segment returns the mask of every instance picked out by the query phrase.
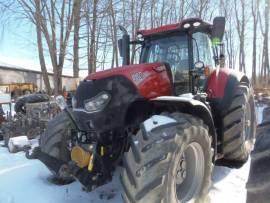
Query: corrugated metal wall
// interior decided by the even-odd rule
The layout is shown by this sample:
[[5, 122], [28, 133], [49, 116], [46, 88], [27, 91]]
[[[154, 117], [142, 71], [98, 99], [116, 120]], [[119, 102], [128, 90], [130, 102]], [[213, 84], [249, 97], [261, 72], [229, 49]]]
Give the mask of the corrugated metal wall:
[[[42, 78], [40, 73], [39, 72], [19, 70], [14, 69], [2, 68], [0, 66], [0, 84], [20, 83], [33, 83], [37, 85], [39, 90], [44, 90], [45, 86]], [[76, 89], [76, 85], [78, 80], [71, 77], [65, 76], [63, 76], [63, 87], [65, 87], [67, 91], [71, 91]], [[49, 74], [50, 83], [52, 88], [54, 87], [53, 82], [53, 76]]]

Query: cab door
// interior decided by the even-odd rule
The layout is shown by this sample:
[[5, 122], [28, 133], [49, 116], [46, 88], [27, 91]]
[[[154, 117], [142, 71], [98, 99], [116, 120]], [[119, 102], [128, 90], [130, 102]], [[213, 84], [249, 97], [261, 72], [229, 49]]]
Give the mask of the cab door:
[[[192, 34], [192, 44], [193, 54], [193, 58], [194, 68], [196, 63], [201, 62], [204, 64], [204, 68], [209, 69], [210, 73], [215, 67], [215, 63], [214, 56], [213, 54], [211, 41], [208, 35], [204, 33], [200, 32], [199, 32]], [[206, 81], [206, 75], [202, 74], [199, 79], [199, 90], [201, 90], [202, 91]]]

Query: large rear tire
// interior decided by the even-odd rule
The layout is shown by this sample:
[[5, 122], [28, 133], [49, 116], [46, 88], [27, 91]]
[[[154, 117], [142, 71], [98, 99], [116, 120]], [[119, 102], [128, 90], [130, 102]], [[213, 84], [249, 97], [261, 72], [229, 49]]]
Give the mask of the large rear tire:
[[[71, 160], [70, 156], [70, 152], [68, 146], [68, 142], [70, 139], [70, 131], [73, 127], [73, 125], [69, 118], [66, 114], [65, 112], [60, 112], [62, 113], [57, 114], [52, 120], [48, 122], [48, 125], [44, 133], [41, 135], [40, 140], [40, 145], [41, 151], [55, 158], [65, 162], [69, 162]], [[55, 183], [60, 184], [67, 184], [71, 182], [74, 180], [70, 175], [59, 174], [59, 171], [53, 171], [55, 170], [49, 168], [53, 174], [54, 175], [53, 179]]]
[[129, 151], [125, 154], [123, 160], [124, 164], [124, 168], [121, 174], [121, 180], [124, 190], [123, 198], [126, 203], [153, 203], [162, 202], [166, 203], [193, 202], [204, 201], [207, 196], [211, 184], [212, 162], [211, 137], [208, 134], [208, 130], [201, 120], [190, 115], [179, 113], [175, 113], [165, 116], [154, 116], [143, 123], [136, 136], [132, 137], [131, 147]]
[[265, 203], [269, 203], [270, 195], [269, 190], [270, 192], [270, 169], [269, 171], [270, 163], [270, 135], [269, 137], [270, 131], [270, 107], [266, 107], [263, 112], [263, 122], [258, 126], [257, 133], [257, 137], [254, 149], [251, 154], [251, 163], [249, 176], [248, 181], [246, 186], [247, 190], [247, 203], [252, 203], [256, 202]]
[[218, 164], [228, 166], [234, 168], [238, 168], [242, 166], [247, 161], [251, 151], [253, 148], [255, 140], [256, 129], [255, 105], [254, 101], [252, 88], [245, 84], [240, 83], [238, 88], [234, 95], [232, 103], [226, 112], [223, 119], [224, 144], [223, 146], [224, 158], [218, 162], [220, 163]]

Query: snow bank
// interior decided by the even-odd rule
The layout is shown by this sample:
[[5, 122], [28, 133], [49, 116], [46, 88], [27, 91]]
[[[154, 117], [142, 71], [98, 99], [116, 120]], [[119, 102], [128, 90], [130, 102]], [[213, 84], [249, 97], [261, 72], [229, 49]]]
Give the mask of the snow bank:
[[[49, 182], [48, 179], [51, 174], [47, 168], [38, 160], [27, 160], [23, 152], [12, 154], [8, 153], [7, 149], [0, 147], [0, 203], [78, 203], [122, 203], [121, 196], [121, 187], [119, 179], [119, 168], [113, 178], [112, 182], [89, 193], [82, 191], [80, 183], [76, 182], [65, 186], [57, 186]], [[245, 166], [238, 170], [234, 170], [224, 167], [215, 167], [213, 175], [213, 185], [209, 195], [211, 203], [245, 203], [246, 195], [245, 185], [249, 171], [249, 161]]]
[[266, 105], [261, 104], [257, 104], [256, 109], [257, 124], [260, 124], [262, 121], [263, 111], [266, 106]]
[[[4, 104], [2, 105], [3, 109], [3, 110], [5, 114], [9, 112], [10, 110], [9, 104]], [[15, 104], [13, 102], [11, 105], [11, 113], [13, 117], [15, 114], [14, 108]]]
[[19, 137], [14, 137], [10, 138], [8, 144], [8, 148], [11, 153], [15, 153], [19, 151], [21, 151], [27, 148], [31, 148], [31, 144], [27, 137], [28, 136], [17, 136]]
[[[8, 153], [7, 149], [0, 147], [0, 203], [71, 203], [122, 203], [121, 196], [121, 187], [119, 179], [119, 169], [115, 174], [112, 182], [90, 193], [87, 193], [81, 190], [80, 183], [76, 182], [65, 186], [57, 186], [49, 182], [48, 179], [51, 173], [49, 171], [39, 160], [27, 160], [23, 152], [12, 154]], [[213, 184], [209, 196], [211, 203], [246, 203], [246, 188], [245, 188], [248, 177], [250, 165], [250, 159], [241, 169], [230, 169], [226, 167], [221, 167], [215, 166], [213, 174]], [[263, 106], [257, 108], [257, 113], [258, 123], [260, 123], [262, 119]], [[37, 144], [35, 140], [32, 144]]]
[[23, 152], [21, 152], [14, 154], [10, 154], [6, 148], [0, 147], [0, 203], [72, 203], [122, 203], [121, 196], [121, 188], [119, 180], [119, 172], [116, 173], [113, 179], [113, 182], [109, 184], [99, 188], [93, 192], [89, 193], [82, 191], [79, 183], [75, 182], [69, 185], [63, 186], [57, 186], [49, 182], [48, 179], [51, 174], [47, 168], [38, 160], [27, 160]]

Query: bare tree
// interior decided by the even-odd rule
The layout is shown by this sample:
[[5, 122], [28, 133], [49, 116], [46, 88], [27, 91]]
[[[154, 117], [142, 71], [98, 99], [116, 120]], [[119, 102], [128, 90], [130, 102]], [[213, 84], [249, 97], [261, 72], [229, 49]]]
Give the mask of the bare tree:
[[[120, 24], [125, 26], [131, 35], [131, 39], [135, 40], [137, 30], [145, 28], [152, 28], [171, 23], [176, 23], [186, 17], [192, 17], [196, 16], [208, 21], [216, 14], [225, 16], [227, 21], [226, 25], [225, 42], [227, 55], [226, 60], [229, 68], [235, 68], [236, 62], [239, 62], [239, 70], [246, 72], [246, 54], [248, 46], [246, 44], [248, 37], [253, 37], [252, 67], [253, 81], [255, 84], [257, 61], [262, 60], [261, 64], [264, 66], [260, 70], [266, 80], [269, 73], [268, 38], [268, 29], [269, 25], [268, 20], [267, 6], [264, 6], [264, 15], [262, 15], [262, 21], [258, 13], [261, 8], [258, 9], [259, 0], [190, 0], [182, 1], [172, 0], [168, 1], [162, 0], [67, 0], [39, 0], [40, 6], [39, 26], [36, 27], [38, 35], [38, 27], [40, 27], [41, 39], [37, 38], [40, 42], [38, 48], [43, 50], [39, 54], [41, 66], [46, 69], [45, 56], [48, 51], [54, 71], [54, 85], [59, 93], [62, 85], [60, 77], [61, 76], [66, 53], [72, 55], [73, 50], [73, 69], [75, 78], [79, 75], [79, 65], [81, 60], [86, 64], [89, 73], [93, 73], [99, 70], [119, 66], [119, 56], [117, 48], [117, 38], [119, 37], [116, 26]], [[19, 2], [25, 12], [23, 13], [30, 21], [36, 25], [37, 16], [35, 16], [36, 7], [35, 4], [38, 0], [13, 0]], [[135, 62], [137, 58], [136, 51], [137, 47], [133, 44], [131, 47], [131, 63]], [[264, 42], [261, 57], [258, 58], [260, 44], [258, 42], [262, 36]], [[246, 32], [250, 24], [254, 28], [251, 34]], [[74, 25], [74, 32], [73, 39], [68, 38]], [[262, 32], [256, 32], [259, 23]], [[248, 14], [252, 14], [249, 25]]]
[[[136, 37], [136, 33], [139, 29], [141, 25], [142, 18], [146, 3], [146, 0], [141, 0], [135, 1], [137, 0], [131, 0], [130, 5], [131, 15], [132, 35], [132, 39], [135, 39]], [[131, 63], [134, 63], [135, 57], [136, 45], [133, 44], [131, 47]]]
[[35, 24], [36, 26], [37, 42], [39, 59], [41, 70], [42, 76], [45, 86], [47, 93], [50, 94], [52, 93], [50, 82], [45, 61], [43, 44], [42, 35], [42, 10], [41, 1], [37, 0], [35, 0], [31, 2], [27, 2], [23, 0], [18, 0], [18, 2], [21, 7], [23, 12], [23, 16], [25, 16], [30, 22]]
[[113, 2], [112, 0], [109, 0], [108, 12], [110, 17], [110, 23], [112, 40], [112, 44], [113, 52], [112, 63], [111, 67], [114, 67], [114, 62], [117, 67], [119, 65], [118, 58], [117, 41], [117, 33], [116, 16], [114, 7]]
[[14, 0], [9, 0], [11, 1], [6, 1], [0, 2], [0, 37], [3, 37], [4, 35], [5, 27], [8, 26], [9, 21], [12, 13], [14, 12], [12, 8], [12, 7], [14, 4], [15, 3]]
[[41, 21], [42, 23], [41, 7], [41, 3], [39, 0], [35, 0], [35, 5], [36, 11], [35, 9], [35, 14], [34, 18], [36, 26], [37, 40], [38, 49], [39, 59], [41, 70], [43, 78], [47, 93], [49, 94], [53, 93], [52, 92], [49, 79], [45, 61], [43, 49], [42, 32], [42, 28]]
[[255, 86], [256, 84], [256, 77], [257, 59], [257, 27], [258, 23], [259, 7], [259, 1], [255, 0], [252, 0], [252, 8], [253, 26], [253, 46], [252, 63], [252, 81]]
[[73, 47], [73, 76], [77, 78], [78, 76], [79, 78], [79, 39], [80, 21], [80, 12], [82, 0], [75, 0], [73, 3], [74, 22], [74, 30]]
[[270, 67], [269, 62], [269, 53], [268, 49], [269, 47], [268, 43], [269, 39], [269, 1], [267, 0], [265, 0], [264, 13], [264, 28], [263, 30], [263, 25], [261, 17], [261, 15], [259, 15], [259, 19], [261, 31], [263, 38], [263, 47], [261, 66], [261, 75], [266, 84], [270, 83], [269, 82], [269, 71]]
[[96, 39], [95, 37], [97, 28], [97, 24], [98, 12], [97, 8], [99, 1], [100, 0], [93, 0], [92, 5], [92, 9], [91, 11], [91, 6], [89, 1], [87, 2], [88, 14], [92, 12], [92, 19], [90, 22], [90, 17], [89, 15], [87, 21], [88, 39], [89, 39], [88, 44], [88, 74], [96, 72]]
[[[245, 40], [246, 22], [247, 24], [246, 17], [246, 1], [244, 0], [240, 0], [238, 1], [234, 1], [234, 7], [236, 22], [236, 27], [238, 35], [239, 41], [239, 70], [244, 72], [245, 74], [246, 72], [245, 53]], [[240, 4], [236, 3], [239, 2]], [[240, 10], [240, 15], [239, 13]]]
[[197, 17], [202, 18], [206, 18], [207, 14], [209, 11], [210, 0], [193, 0], [189, 2], [189, 4], [192, 10], [192, 14], [196, 16]]
[[[71, 0], [56, 1], [54, 0], [47, 1], [43, 0], [27, 0], [17, 0], [23, 8], [23, 10], [30, 20], [30, 22], [34, 23], [38, 28], [41, 27], [42, 36], [45, 40], [47, 45], [53, 69], [54, 77], [54, 94], [57, 95], [62, 92], [62, 75], [65, 58], [66, 52], [67, 47], [70, 35], [73, 25], [73, 5]], [[35, 9], [40, 13], [38, 16], [38, 22], [36, 21], [35, 16]]]
[[233, 10], [232, 1], [230, 1], [220, 0], [219, 11], [219, 13], [225, 17], [226, 21], [226, 29], [224, 38], [227, 56], [226, 58], [227, 63], [227, 67], [233, 69], [235, 68], [236, 54], [235, 46], [234, 41], [235, 38], [234, 33], [235, 28], [233, 24]]

